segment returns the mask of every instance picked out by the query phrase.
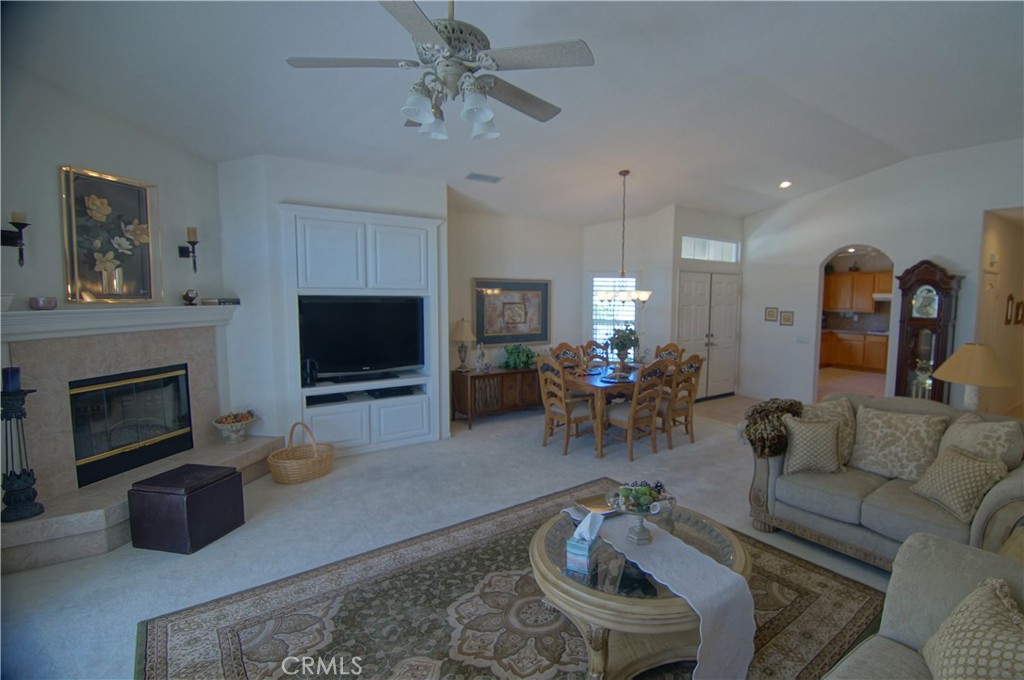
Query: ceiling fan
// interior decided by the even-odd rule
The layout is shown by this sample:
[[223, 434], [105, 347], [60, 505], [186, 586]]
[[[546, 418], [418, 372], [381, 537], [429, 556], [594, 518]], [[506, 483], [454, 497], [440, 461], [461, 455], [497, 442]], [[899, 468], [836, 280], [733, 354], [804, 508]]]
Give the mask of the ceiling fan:
[[422, 68], [422, 75], [413, 86], [402, 112], [407, 119], [406, 126], [421, 126], [420, 131], [435, 139], [448, 139], [441, 104], [448, 100], [454, 100], [461, 94], [463, 98], [462, 118], [474, 125], [473, 138], [489, 139], [499, 136], [493, 125], [494, 111], [487, 105], [487, 95], [541, 122], [548, 121], [560, 112], [560, 108], [494, 75], [477, 72], [585, 66], [594, 65], [593, 53], [582, 39], [506, 48], [491, 49], [487, 36], [476, 26], [454, 19], [454, 0], [448, 1], [448, 17], [429, 20], [415, 2], [381, 0], [380, 4], [411, 34], [420, 61], [403, 59], [291, 57], [285, 61], [294, 68], [359, 68], [376, 67], [409, 69]]

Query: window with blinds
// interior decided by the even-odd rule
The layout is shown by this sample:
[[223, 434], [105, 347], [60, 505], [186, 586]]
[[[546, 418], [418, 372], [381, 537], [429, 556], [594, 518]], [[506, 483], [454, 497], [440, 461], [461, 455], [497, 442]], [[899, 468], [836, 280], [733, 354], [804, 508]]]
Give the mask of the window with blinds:
[[603, 301], [598, 299], [598, 292], [614, 292], [624, 290], [635, 290], [637, 283], [635, 276], [626, 278], [594, 276], [592, 280], [593, 295], [592, 306], [592, 338], [602, 343], [609, 339], [615, 327], [622, 327], [628, 324], [635, 324], [636, 318], [636, 306], [633, 302], [611, 301]]

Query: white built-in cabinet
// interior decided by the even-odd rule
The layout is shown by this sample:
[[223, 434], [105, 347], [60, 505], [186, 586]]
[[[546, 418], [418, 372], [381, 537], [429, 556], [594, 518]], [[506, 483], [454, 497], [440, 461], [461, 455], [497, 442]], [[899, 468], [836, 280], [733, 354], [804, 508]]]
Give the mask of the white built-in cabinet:
[[[288, 332], [292, 363], [290, 391], [300, 394], [302, 420], [309, 424], [319, 442], [332, 442], [340, 453], [353, 453], [436, 439], [440, 437], [440, 378], [438, 274], [438, 219], [289, 205], [281, 206], [285, 237], [294, 244], [295, 264], [294, 294], [289, 295], [289, 303], [294, 309], [294, 326]], [[298, 295], [372, 295], [421, 296], [424, 300], [425, 367], [421, 370], [399, 372], [398, 377], [339, 383], [324, 382], [310, 387], [301, 387], [298, 333]], [[367, 392], [390, 387], [412, 388], [412, 394], [374, 399]], [[331, 401], [343, 394], [345, 401]]]

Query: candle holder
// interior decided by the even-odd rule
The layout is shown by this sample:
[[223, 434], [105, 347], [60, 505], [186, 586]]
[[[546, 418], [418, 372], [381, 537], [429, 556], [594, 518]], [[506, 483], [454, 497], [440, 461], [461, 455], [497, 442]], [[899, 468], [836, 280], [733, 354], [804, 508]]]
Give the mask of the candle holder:
[[5, 470], [2, 475], [3, 502], [6, 506], [0, 513], [0, 522], [8, 522], [22, 520], [41, 514], [44, 510], [43, 505], [35, 501], [37, 493], [34, 487], [36, 482], [34, 470], [29, 468], [23, 421], [26, 416], [25, 405], [26, 396], [37, 391], [28, 389], [0, 393], [0, 416], [4, 427], [3, 434]]
[[179, 246], [178, 249], [180, 258], [191, 258], [192, 262], [193, 272], [197, 273], [196, 245], [200, 242], [197, 240], [186, 240], [187, 246]]
[[24, 244], [23, 232], [31, 223], [20, 221], [11, 221], [8, 223], [15, 227], [17, 231], [3, 230], [0, 234], [2, 234], [2, 242], [0, 242], [3, 246], [17, 247], [19, 252], [18, 261], [19, 266], [24, 266]]

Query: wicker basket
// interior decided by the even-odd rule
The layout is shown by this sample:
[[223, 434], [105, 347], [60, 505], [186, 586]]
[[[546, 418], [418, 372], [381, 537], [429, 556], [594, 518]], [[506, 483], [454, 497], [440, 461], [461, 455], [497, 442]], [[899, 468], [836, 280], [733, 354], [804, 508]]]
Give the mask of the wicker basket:
[[[291, 427], [286, 448], [276, 450], [269, 455], [268, 460], [273, 480], [281, 484], [291, 484], [305, 482], [325, 475], [330, 471], [334, 456], [334, 446], [330, 444], [317, 444], [310, 428], [300, 420]], [[299, 427], [303, 428], [311, 444], [293, 445], [294, 431]]]

